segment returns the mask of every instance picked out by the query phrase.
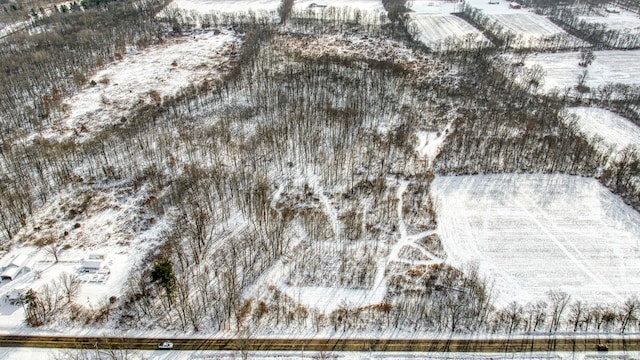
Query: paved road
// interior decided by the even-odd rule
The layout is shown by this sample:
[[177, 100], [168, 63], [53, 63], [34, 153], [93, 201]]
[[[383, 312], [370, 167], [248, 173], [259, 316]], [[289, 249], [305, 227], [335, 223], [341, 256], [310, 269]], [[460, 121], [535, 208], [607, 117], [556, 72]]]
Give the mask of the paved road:
[[519, 352], [542, 351], [595, 351], [598, 343], [606, 344], [610, 351], [640, 351], [640, 336], [620, 337], [595, 336], [574, 338], [566, 337], [559, 338], [538, 336], [526, 338], [508, 339], [442, 339], [438, 340], [422, 339], [265, 339], [258, 338], [244, 339], [178, 339], [94, 337], [32, 336], [7, 335], [0, 337], [0, 347], [76, 348], [129, 349], [151, 350], [157, 348], [158, 343], [165, 340], [173, 341], [175, 350], [203, 350], [298, 351], [386, 351], [409, 352]]

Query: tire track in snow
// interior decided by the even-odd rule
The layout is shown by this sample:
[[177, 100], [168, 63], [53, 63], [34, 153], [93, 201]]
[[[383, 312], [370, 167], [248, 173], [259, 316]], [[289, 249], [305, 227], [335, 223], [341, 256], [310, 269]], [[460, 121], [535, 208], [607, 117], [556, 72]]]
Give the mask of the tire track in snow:
[[[537, 213], [549, 224], [546, 227], [540, 220], [530, 209], [524, 206], [521, 202], [514, 198], [514, 203], [525, 212], [534, 223], [538, 226], [541, 231], [549, 237], [553, 242], [567, 257], [571, 261], [597, 284], [599, 288], [607, 290], [611, 296], [615, 297], [620, 302], [624, 301], [620, 296], [610, 291], [604, 280], [594, 273], [570, 251], [567, 248], [548, 228], [557, 228], [552, 221], [551, 221], [545, 216], [544, 211], [535, 205], [532, 205]], [[581, 253], [574, 245], [570, 245], [577, 253]], [[527, 197], [525, 194], [519, 193], [525, 197]], [[533, 199], [529, 202], [533, 204]]]

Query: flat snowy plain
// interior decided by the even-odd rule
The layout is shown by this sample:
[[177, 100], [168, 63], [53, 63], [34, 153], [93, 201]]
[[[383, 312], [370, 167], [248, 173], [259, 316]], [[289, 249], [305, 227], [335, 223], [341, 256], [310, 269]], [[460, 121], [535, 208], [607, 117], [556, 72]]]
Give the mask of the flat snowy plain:
[[514, 300], [523, 303], [538, 299], [545, 299], [548, 291], [554, 289], [565, 291], [575, 299], [580, 299], [593, 303], [620, 302], [637, 291], [640, 284], [640, 215], [601, 185], [595, 179], [562, 175], [505, 175], [490, 175], [436, 177], [432, 185], [438, 213], [439, 233], [450, 263], [455, 266], [476, 263], [481, 274], [493, 283], [498, 305], [505, 305]]

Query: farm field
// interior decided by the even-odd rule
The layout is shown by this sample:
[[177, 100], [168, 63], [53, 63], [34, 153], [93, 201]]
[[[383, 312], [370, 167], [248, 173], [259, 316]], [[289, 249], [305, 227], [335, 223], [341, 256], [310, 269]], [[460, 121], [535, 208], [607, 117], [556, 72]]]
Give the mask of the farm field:
[[445, 15], [461, 11], [462, 9], [462, 2], [456, 1], [447, 1], [419, 0], [415, 0], [408, 3], [412, 15]]
[[618, 9], [619, 13], [604, 13], [600, 16], [579, 16], [578, 19], [593, 24], [602, 24], [611, 30], [631, 30], [633, 29], [640, 30], [640, 16], [634, 13], [624, 10]]
[[470, 263], [477, 263], [481, 273], [494, 283], [498, 304], [506, 304], [511, 301], [525, 302], [544, 298], [548, 290], [559, 289], [571, 294], [572, 298], [597, 303], [619, 301], [635, 291], [640, 285], [640, 215], [593, 179], [562, 175], [518, 175], [505, 174], [449, 177], [436, 177], [431, 187], [438, 205], [439, 231], [450, 262], [459, 266]]
[[227, 13], [233, 13], [246, 12], [250, 10], [257, 12], [275, 12], [281, 3], [279, 0], [251, 0], [247, 1], [239, 0], [173, 0], [172, 5], [180, 9], [202, 13], [218, 12]]
[[640, 85], [640, 69], [637, 65], [640, 61], [640, 51], [636, 50], [630, 51], [607, 50], [594, 52], [595, 58], [592, 64], [585, 68], [579, 66], [580, 52], [550, 53], [535, 54], [527, 57], [523, 64], [529, 68], [539, 66], [543, 69], [545, 74], [541, 83], [541, 90], [548, 92], [554, 89], [561, 91], [578, 85], [579, 78], [586, 70], [587, 74], [584, 84], [592, 89], [610, 83], [617, 83], [627, 85]]
[[[295, 0], [293, 9], [297, 11], [308, 9], [322, 10], [330, 7], [337, 8], [350, 7], [348, 8], [357, 9], [361, 11], [378, 12], [385, 12], [383, 5], [381, 0], [364, 0], [352, 1], [330, 0]], [[312, 6], [312, 4], [319, 5], [316, 7]]]
[[378, 23], [386, 18], [386, 11], [380, 0], [368, 0], [350, 1], [348, 2], [337, 0], [317, 1], [311, 0], [295, 0], [290, 17], [299, 19], [306, 18], [321, 19], [337, 21], [347, 21], [371, 24]]
[[510, 33], [515, 35], [510, 47], [515, 48], [569, 48], [579, 46], [585, 44], [581, 40], [568, 34], [562, 29], [546, 18], [542, 16], [527, 12], [520, 13], [498, 14], [489, 14], [491, 21], [498, 23], [502, 28], [503, 33]]
[[468, 48], [479, 47], [488, 44], [488, 40], [483, 36], [481, 32], [462, 19], [454, 15], [411, 15], [411, 18], [421, 41], [434, 50], [444, 50], [459, 47]]
[[595, 107], [573, 107], [566, 110], [568, 116], [564, 117], [566, 121], [573, 121], [574, 119], [579, 130], [590, 138], [597, 136], [603, 140], [602, 147], [620, 150], [628, 146], [633, 146], [640, 147], [640, 128], [635, 124], [627, 119], [608, 110]]

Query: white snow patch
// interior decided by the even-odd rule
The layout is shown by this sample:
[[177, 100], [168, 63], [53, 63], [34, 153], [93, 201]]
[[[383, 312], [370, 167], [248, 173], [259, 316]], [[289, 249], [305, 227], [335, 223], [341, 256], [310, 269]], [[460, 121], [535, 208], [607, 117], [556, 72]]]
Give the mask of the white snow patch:
[[418, 143], [415, 150], [418, 152], [419, 156], [424, 157], [427, 159], [429, 167], [431, 167], [435, 159], [439, 153], [441, 147], [449, 133], [453, 122], [449, 122], [448, 124], [442, 132], [437, 132], [433, 131], [429, 132], [423, 131], [417, 132], [416, 135], [418, 138]]
[[546, 291], [558, 288], [571, 294], [573, 298], [598, 303], [605, 301], [619, 301], [634, 293], [640, 284], [640, 215], [601, 185], [595, 179], [561, 175], [504, 175], [436, 177], [431, 186], [437, 205], [439, 232], [449, 261], [454, 267], [477, 262], [481, 274], [494, 281], [499, 303], [504, 304], [514, 300], [524, 303], [537, 299], [546, 298]]

